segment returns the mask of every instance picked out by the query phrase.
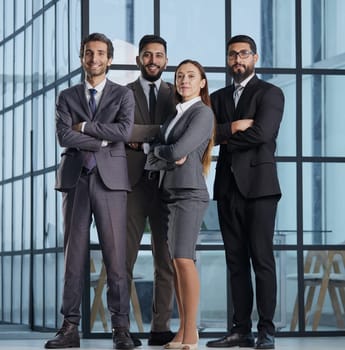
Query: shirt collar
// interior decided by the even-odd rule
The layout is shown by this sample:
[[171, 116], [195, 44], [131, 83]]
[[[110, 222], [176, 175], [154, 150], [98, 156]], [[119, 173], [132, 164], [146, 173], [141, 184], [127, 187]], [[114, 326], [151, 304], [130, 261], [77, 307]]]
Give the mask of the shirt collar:
[[158, 80], [154, 81], [149, 81], [142, 77], [142, 75], [140, 75], [139, 80], [144, 90], [145, 91], [149, 92], [150, 86], [150, 84], [154, 83], [156, 87], [157, 91], [159, 90], [162, 79], [160, 77]]
[[190, 107], [195, 103], [202, 100], [200, 96], [198, 96], [194, 98], [185, 102], [177, 104], [176, 108], [178, 112], [183, 113]]
[[240, 83], [238, 83], [234, 82], [235, 90], [239, 85], [242, 86], [244, 88], [253, 77], [254, 77], [255, 73], [253, 72], [252, 74], [245, 79]]
[[102, 92], [105, 86], [107, 79], [104, 79], [102, 82], [95, 86], [92, 86], [86, 79], [85, 82], [85, 86], [87, 90], [92, 89], [98, 90], [97, 91], [97, 93]]

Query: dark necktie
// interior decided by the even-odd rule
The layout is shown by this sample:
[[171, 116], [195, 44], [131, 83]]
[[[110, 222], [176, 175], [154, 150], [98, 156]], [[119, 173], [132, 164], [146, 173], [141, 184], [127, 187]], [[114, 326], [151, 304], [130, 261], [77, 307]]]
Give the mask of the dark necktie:
[[241, 95], [242, 91], [244, 88], [243, 86], [239, 84], [240, 85], [235, 85], [235, 89], [233, 93], [233, 97], [235, 106], [235, 109], [237, 105]]
[[[83, 166], [90, 171], [96, 166], [96, 160], [93, 152], [89, 151], [86, 151], [84, 154], [84, 159]], [[95, 89], [89, 89], [90, 97], [89, 102], [89, 106], [92, 113], [92, 118], [94, 117], [96, 110], [96, 103], [95, 96], [97, 92], [97, 90]]]
[[156, 100], [155, 88], [155, 84], [153, 82], [151, 85], [150, 83], [149, 101], [149, 109], [151, 122], [154, 122], [155, 118]]
[[97, 106], [96, 105], [95, 94], [96, 96], [97, 90], [95, 89], [89, 89], [90, 97], [89, 102], [89, 106], [92, 113], [92, 117], [93, 117], [96, 111]]

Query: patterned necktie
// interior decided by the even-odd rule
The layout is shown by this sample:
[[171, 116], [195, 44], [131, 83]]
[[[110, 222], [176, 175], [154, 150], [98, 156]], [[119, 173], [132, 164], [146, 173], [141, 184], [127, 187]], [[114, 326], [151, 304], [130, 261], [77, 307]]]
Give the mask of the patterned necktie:
[[235, 85], [235, 89], [233, 93], [233, 98], [235, 106], [235, 108], [236, 108], [241, 95], [242, 91], [244, 88], [243, 86], [239, 84], [240, 85]]
[[155, 118], [156, 100], [155, 88], [155, 84], [153, 82], [151, 85], [150, 83], [149, 100], [149, 109], [151, 122], [154, 122]]
[[[89, 151], [85, 151], [84, 153], [84, 157], [83, 166], [90, 171], [96, 166], [96, 160], [93, 152]], [[94, 117], [96, 110], [97, 106], [96, 105], [95, 94], [96, 96], [97, 90], [95, 89], [89, 89], [90, 97], [89, 102], [89, 106], [92, 113], [92, 118]]]

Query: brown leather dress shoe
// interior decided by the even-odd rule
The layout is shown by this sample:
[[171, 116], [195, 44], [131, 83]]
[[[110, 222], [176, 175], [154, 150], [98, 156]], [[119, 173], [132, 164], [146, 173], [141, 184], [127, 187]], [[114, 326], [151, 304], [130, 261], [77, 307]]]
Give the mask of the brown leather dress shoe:
[[64, 320], [62, 326], [53, 339], [49, 340], [45, 343], [45, 348], [47, 349], [68, 348], [72, 347], [79, 348], [80, 346], [80, 339], [78, 331], [78, 325], [68, 322], [70, 321]]
[[113, 348], [116, 349], [134, 349], [135, 347], [134, 343], [130, 335], [128, 328], [122, 327], [117, 327], [113, 329], [113, 333], [112, 338], [113, 336]]
[[219, 339], [212, 341], [207, 342], [206, 345], [207, 347], [220, 348], [239, 346], [240, 347], [254, 347], [254, 336], [251, 332], [246, 334], [234, 333], [227, 335]]

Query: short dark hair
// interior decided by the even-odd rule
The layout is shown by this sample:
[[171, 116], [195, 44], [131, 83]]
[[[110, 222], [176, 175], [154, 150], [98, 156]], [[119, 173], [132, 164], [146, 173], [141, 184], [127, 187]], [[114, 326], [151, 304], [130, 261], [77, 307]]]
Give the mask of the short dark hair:
[[237, 35], [230, 38], [227, 43], [227, 50], [228, 50], [230, 45], [232, 44], [241, 42], [248, 43], [250, 46], [251, 51], [255, 54], [257, 53], [257, 49], [255, 41], [250, 37], [246, 35]]
[[88, 42], [95, 41], [99, 41], [105, 43], [107, 46], [107, 55], [108, 59], [111, 58], [113, 58], [114, 50], [113, 45], [111, 40], [103, 34], [101, 33], [92, 33], [82, 40], [80, 47], [80, 51], [79, 56], [81, 59], [84, 55], [84, 47]]
[[164, 46], [165, 53], [167, 53], [167, 44], [165, 40], [161, 37], [157, 35], [151, 34], [150, 35], [146, 35], [142, 37], [139, 43], [139, 54], [147, 44], [152, 43], [158, 43]]

